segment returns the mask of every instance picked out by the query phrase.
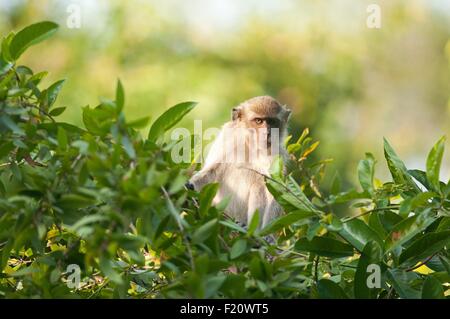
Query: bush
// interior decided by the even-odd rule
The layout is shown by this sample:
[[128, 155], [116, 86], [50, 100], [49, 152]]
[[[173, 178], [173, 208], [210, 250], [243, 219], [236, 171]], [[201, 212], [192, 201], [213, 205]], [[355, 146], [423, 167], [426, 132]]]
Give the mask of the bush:
[[[163, 135], [195, 106], [194, 102], [181, 103], [168, 110], [153, 123], [147, 138], [143, 138], [136, 129], [147, 126], [148, 118], [127, 122], [124, 115], [125, 93], [119, 80], [115, 100], [106, 100], [94, 108], [84, 107], [83, 114], [84, 129], [56, 120], [65, 109], [54, 105], [65, 80], [58, 81], [44, 90], [39, 85], [47, 72], [34, 73], [31, 69], [16, 62], [28, 47], [43, 40], [56, 31], [57, 25], [51, 22], [40, 22], [3, 38], [0, 62], [0, 226], [0, 295], [7, 298], [30, 297], [53, 298], [129, 298], [242, 298], [444, 298], [450, 275], [450, 185], [439, 181], [439, 171], [444, 149], [444, 138], [439, 140], [428, 155], [426, 171], [408, 170], [386, 140], [384, 146], [386, 160], [394, 181], [383, 183], [374, 177], [376, 160], [369, 152], [358, 166], [358, 175], [362, 190], [341, 191], [338, 178], [334, 180], [328, 192], [323, 191], [322, 176], [328, 160], [315, 162], [309, 156], [318, 145], [304, 132], [296, 142], [286, 141], [292, 162], [289, 174], [283, 174], [281, 160], [276, 161], [266, 179], [267, 185], [287, 213], [262, 229], [258, 229], [258, 212], [247, 228], [243, 228], [222, 214], [226, 201], [212, 207], [212, 200], [218, 188], [217, 184], [208, 185], [199, 193], [185, 189], [190, 165], [173, 163], [170, 153], [176, 142], [166, 142]], [[333, 212], [341, 205], [361, 212], [352, 217], [338, 218]], [[277, 239], [273, 244], [264, 239], [274, 233]]]

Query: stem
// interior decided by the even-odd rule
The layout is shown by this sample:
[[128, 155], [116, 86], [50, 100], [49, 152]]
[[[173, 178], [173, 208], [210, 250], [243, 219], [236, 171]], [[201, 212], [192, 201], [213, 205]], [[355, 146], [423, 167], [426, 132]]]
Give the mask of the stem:
[[[185, 242], [189, 257], [192, 270], [195, 272], [195, 265], [192, 250], [190, 244], [184, 231], [183, 225], [181, 223], [179, 215], [176, 215], [175, 218], [179, 229], [182, 235], [184, 242]], [[172, 202], [166, 189], [162, 186], [161, 188], [166, 199], [171, 207], [171, 209], [170, 210], [175, 212], [175, 207]]]
[[316, 284], [318, 281], [318, 267], [320, 258], [318, 255], [315, 260], [314, 273], [314, 277]]
[[342, 220], [343, 223], [345, 223], [352, 220], [363, 216], [369, 214], [373, 212], [386, 210], [399, 208], [399, 205], [392, 205], [390, 206], [389, 206], [377, 208], [372, 209], [357, 215], [351, 217], [346, 219]]
[[425, 260], [414, 266], [410, 268], [406, 269], [406, 272], [409, 272], [414, 270], [424, 265], [432, 259], [436, 254], [436, 253], [430, 256]]

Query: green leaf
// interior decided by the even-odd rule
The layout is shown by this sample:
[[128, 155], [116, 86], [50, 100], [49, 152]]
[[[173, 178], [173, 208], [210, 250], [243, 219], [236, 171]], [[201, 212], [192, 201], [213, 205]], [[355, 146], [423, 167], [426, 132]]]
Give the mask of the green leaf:
[[45, 21], [30, 25], [18, 32], [10, 42], [9, 49], [11, 56], [16, 61], [24, 51], [29, 47], [42, 41], [46, 39], [56, 32], [58, 26], [55, 22]]
[[102, 136], [108, 134], [112, 125], [114, 118], [115, 113], [113, 109], [108, 105], [102, 104], [92, 110], [89, 106], [83, 107], [82, 115], [83, 123], [88, 131], [94, 134]]
[[55, 117], [58, 116], [64, 112], [66, 108], [67, 107], [58, 107], [53, 109], [49, 112], [49, 116], [50, 115]]
[[282, 181], [283, 177], [283, 167], [284, 169], [283, 161], [281, 156], [276, 156], [271, 165], [270, 170], [270, 176], [274, 179], [279, 180], [277, 181]]
[[[0, 58], [3, 58], [4, 62], [13, 62], [14, 59], [12, 57], [10, 53], [10, 49], [9, 49], [11, 41], [14, 38], [15, 34], [14, 32], [10, 32], [7, 36], [3, 38], [1, 46], [1, 56]], [[1, 71], [0, 74], [2, 73]]]
[[297, 210], [289, 213], [273, 220], [262, 229], [259, 234], [263, 236], [276, 232], [281, 229], [302, 220], [314, 217], [316, 214], [311, 212], [305, 211]]
[[97, 214], [93, 214], [95, 215], [88, 215], [84, 216], [78, 220], [77, 221], [77, 222], [73, 224], [70, 228], [72, 231], [76, 232], [81, 228], [84, 226], [94, 223], [98, 223], [103, 221], [107, 221], [108, 219], [108, 217], [103, 215]]
[[411, 188], [411, 192], [412, 191], [416, 193], [421, 191], [420, 190], [411, 177], [408, 173], [408, 171], [406, 167], [385, 138], [384, 140], [384, 151], [386, 160], [393, 179], [397, 184], [402, 184], [407, 186]]
[[370, 153], [366, 153], [366, 157], [365, 159], [360, 161], [358, 165], [358, 175], [360, 183], [364, 191], [368, 192], [369, 194], [373, 194], [374, 189], [373, 185], [374, 175], [374, 167], [376, 162], [372, 154]]
[[438, 280], [431, 275], [428, 275], [425, 280], [422, 289], [422, 299], [445, 299], [444, 289], [443, 289], [442, 285], [439, 280]]
[[213, 231], [217, 226], [218, 219], [212, 219], [201, 226], [195, 231], [192, 237], [192, 242], [195, 244], [201, 243], [205, 241], [207, 239], [213, 234]]
[[394, 226], [394, 227], [388, 236], [385, 241], [385, 248], [386, 252], [392, 251], [394, 249], [402, 245], [427, 228], [431, 223], [435, 221], [436, 217], [429, 208], [419, 214], [415, 215], [403, 220]]
[[47, 106], [50, 107], [53, 105], [65, 81], [65, 79], [61, 80], [60, 80], [54, 83], [49, 87], [47, 89], [47, 102], [48, 100]]
[[100, 269], [103, 273], [105, 275], [113, 282], [119, 285], [123, 284], [123, 279], [121, 275], [113, 268], [112, 261], [106, 257], [102, 256], [100, 258], [99, 265]]
[[439, 176], [441, 164], [445, 146], [445, 135], [439, 139], [439, 140], [433, 147], [430, 152], [427, 159], [426, 166], [426, 173], [427, 179], [432, 187], [436, 192], [440, 193], [440, 183]]
[[202, 217], [206, 216], [210, 207], [211, 207], [213, 200], [219, 188], [219, 184], [217, 183], [211, 183], [213, 184], [209, 184], [202, 188], [201, 192], [199, 196], [199, 215]]
[[227, 278], [227, 276], [225, 275], [217, 275], [219, 276], [214, 276], [210, 278], [206, 281], [205, 293], [204, 297], [207, 298], [211, 298], [220, 288]]
[[361, 252], [368, 242], [373, 241], [377, 242], [381, 247], [383, 244], [383, 240], [379, 236], [376, 231], [372, 230], [365, 222], [359, 219], [354, 219], [347, 222], [343, 223], [343, 227], [339, 232], [340, 235], [354, 247]]
[[[398, 214], [390, 210], [386, 210], [370, 215], [377, 215], [380, 222], [385, 232], [389, 233], [393, 230], [395, 226], [404, 220], [406, 219], [404, 218]], [[377, 229], [374, 226], [373, 229]]]
[[317, 286], [319, 297], [322, 299], [348, 299], [348, 297], [340, 286], [334, 282], [330, 280], [326, 279], [321, 279], [320, 281], [319, 279]]
[[11, 250], [13, 249], [14, 245], [14, 238], [9, 238], [6, 243], [4, 247], [3, 245], [1, 252], [0, 267], [0, 271], [3, 271], [6, 266], [8, 261], [10, 257]]
[[136, 157], [136, 153], [132, 143], [129, 138], [129, 137], [125, 135], [121, 137], [121, 143], [125, 150], [127, 154], [131, 159], [135, 159]]
[[248, 234], [251, 236], [257, 229], [260, 223], [260, 213], [258, 208], [254, 213], [249, 224], [248, 229]]
[[352, 246], [337, 240], [331, 238], [325, 237], [314, 237], [310, 242], [305, 238], [298, 240], [295, 244], [295, 249], [301, 251], [305, 251], [314, 253], [321, 256], [334, 258], [338, 258], [345, 257], [353, 255], [353, 250]]
[[65, 210], [72, 210], [86, 207], [87, 206], [94, 204], [95, 202], [96, 201], [91, 198], [77, 194], [68, 193], [70, 194], [66, 194], [62, 195], [57, 204], [59, 207]]
[[0, 116], [0, 129], [2, 123], [13, 132], [18, 135], [25, 135], [25, 131], [20, 127], [16, 124], [16, 122], [12, 120], [7, 114]]
[[390, 282], [400, 297], [404, 299], [420, 299], [421, 292], [413, 287], [412, 282], [419, 278], [417, 274], [413, 272], [408, 272], [398, 269], [388, 269], [387, 272], [387, 277]]
[[380, 265], [383, 257], [383, 252], [381, 246], [375, 241], [369, 241], [365, 246], [363, 250], [360, 258], [358, 262], [357, 268], [354, 279], [354, 292], [355, 298], [363, 298], [361, 299], [375, 298], [377, 290], [374, 288], [369, 288], [367, 281], [369, 275], [371, 274], [367, 272], [368, 266], [372, 264]]
[[339, 172], [336, 172], [332, 181], [330, 189], [330, 193], [333, 195], [337, 195], [341, 190], [341, 184], [342, 184], [340, 176], [338, 173]]
[[239, 232], [243, 234], [245, 234], [247, 233], [246, 229], [245, 229], [234, 222], [230, 220], [222, 220], [218, 223], [226, 227]]
[[120, 78], [117, 82], [116, 93], [116, 101], [117, 113], [121, 113], [119, 112], [123, 109], [125, 101], [125, 96], [123, 86], [120, 80]]
[[133, 120], [127, 123], [127, 126], [136, 129], [138, 129], [146, 127], [149, 122], [151, 118], [150, 116], [146, 116], [148, 117], [144, 117], [134, 120]]
[[62, 127], [58, 127], [58, 131], [57, 136], [58, 144], [62, 151], [67, 149], [68, 141], [67, 133], [66, 132]]
[[153, 124], [150, 129], [148, 136], [148, 138], [151, 142], [155, 142], [162, 137], [163, 134], [178, 123], [188, 113], [198, 104], [195, 102], [185, 102], [176, 105], [172, 107], [161, 115]]
[[231, 259], [235, 259], [240, 256], [246, 251], [247, 247], [247, 241], [243, 239], [240, 239], [235, 242], [231, 248], [230, 253], [230, 257]]
[[414, 242], [407, 248], [403, 251], [399, 258], [399, 263], [403, 264], [414, 265], [418, 262], [423, 260], [430, 256], [434, 255], [444, 248], [445, 246], [450, 245], [450, 230], [446, 231], [425, 234], [423, 237]]
[[10, 70], [0, 81], [0, 89], [7, 88], [10, 84], [11, 86], [11, 81], [15, 76], [15, 75], [14, 71]]
[[300, 187], [297, 183], [292, 176], [288, 176], [285, 185], [281, 181], [268, 179], [266, 181], [266, 185], [268, 189], [277, 200], [281, 206], [285, 209], [286, 212], [290, 212], [296, 210], [311, 212], [315, 213], [316, 215], [320, 215], [321, 211], [315, 208], [311, 202], [303, 192]]
[[431, 190], [432, 189], [429, 183], [425, 172], [421, 170], [415, 169], [411, 169], [413, 170], [408, 170], [408, 174], [410, 175], [426, 188], [427, 190]]

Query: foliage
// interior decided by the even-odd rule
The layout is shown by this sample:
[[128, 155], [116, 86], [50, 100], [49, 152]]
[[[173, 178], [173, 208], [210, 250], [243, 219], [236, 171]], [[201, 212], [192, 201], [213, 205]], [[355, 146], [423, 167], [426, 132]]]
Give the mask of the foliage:
[[[392, 147], [385, 141], [385, 157], [394, 181], [383, 183], [375, 178], [375, 159], [369, 152], [357, 167], [362, 190], [342, 191], [338, 177], [333, 180], [329, 194], [323, 191], [323, 173], [329, 160], [312, 162], [309, 156], [318, 146], [305, 130], [296, 142], [286, 141], [291, 160], [288, 174], [283, 173], [281, 159], [276, 160], [266, 184], [287, 213], [262, 229], [257, 229], [259, 213], [245, 229], [222, 214], [226, 201], [212, 207], [212, 199], [218, 188], [217, 184], [208, 185], [199, 193], [185, 189], [190, 165], [173, 163], [170, 154], [176, 142], [164, 142], [164, 134], [195, 106], [194, 102], [181, 103], [171, 108], [154, 121], [146, 140], [136, 131], [148, 118], [127, 123], [123, 111], [126, 99], [122, 84], [118, 82], [115, 100], [104, 100], [94, 108], [83, 107], [84, 129], [56, 120], [65, 108], [54, 106], [64, 81], [58, 81], [44, 90], [39, 85], [47, 72], [34, 73], [30, 68], [17, 64], [16, 60], [24, 50], [56, 31], [56, 24], [45, 22], [27, 27], [16, 34], [12, 33], [3, 39], [0, 61], [0, 259], [0, 295], [4, 297], [85, 298], [135, 297], [140, 298], [245, 298], [444, 298], [450, 275], [449, 245], [450, 241], [450, 185], [439, 181], [439, 171], [445, 140], [439, 140], [428, 156], [426, 172], [407, 169]], [[380, 265], [381, 287], [369, 289], [367, 285], [367, 267], [372, 264]], [[352, 217], [341, 219], [332, 213], [339, 204], [361, 211]], [[81, 282], [77, 288], [72, 285], [72, 265], [80, 266]], [[266, 240], [269, 235], [275, 236], [275, 241]]]

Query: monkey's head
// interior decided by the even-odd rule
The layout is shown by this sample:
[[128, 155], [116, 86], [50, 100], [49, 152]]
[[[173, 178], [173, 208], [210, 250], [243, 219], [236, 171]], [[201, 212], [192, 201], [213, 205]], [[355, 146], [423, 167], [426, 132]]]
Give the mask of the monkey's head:
[[283, 138], [286, 132], [287, 123], [292, 111], [283, 106], [276, 100], [269, 96], [259, 96], [250, 99], [233, 108], [232, 113], [232, 120], [237, 127], [242, 127], [256, 129], [261, 132], [266, 132], [267, 136], [268, 145], [270, 145], [270, 140], [272, 129], [278, 129], [280, 139]]

